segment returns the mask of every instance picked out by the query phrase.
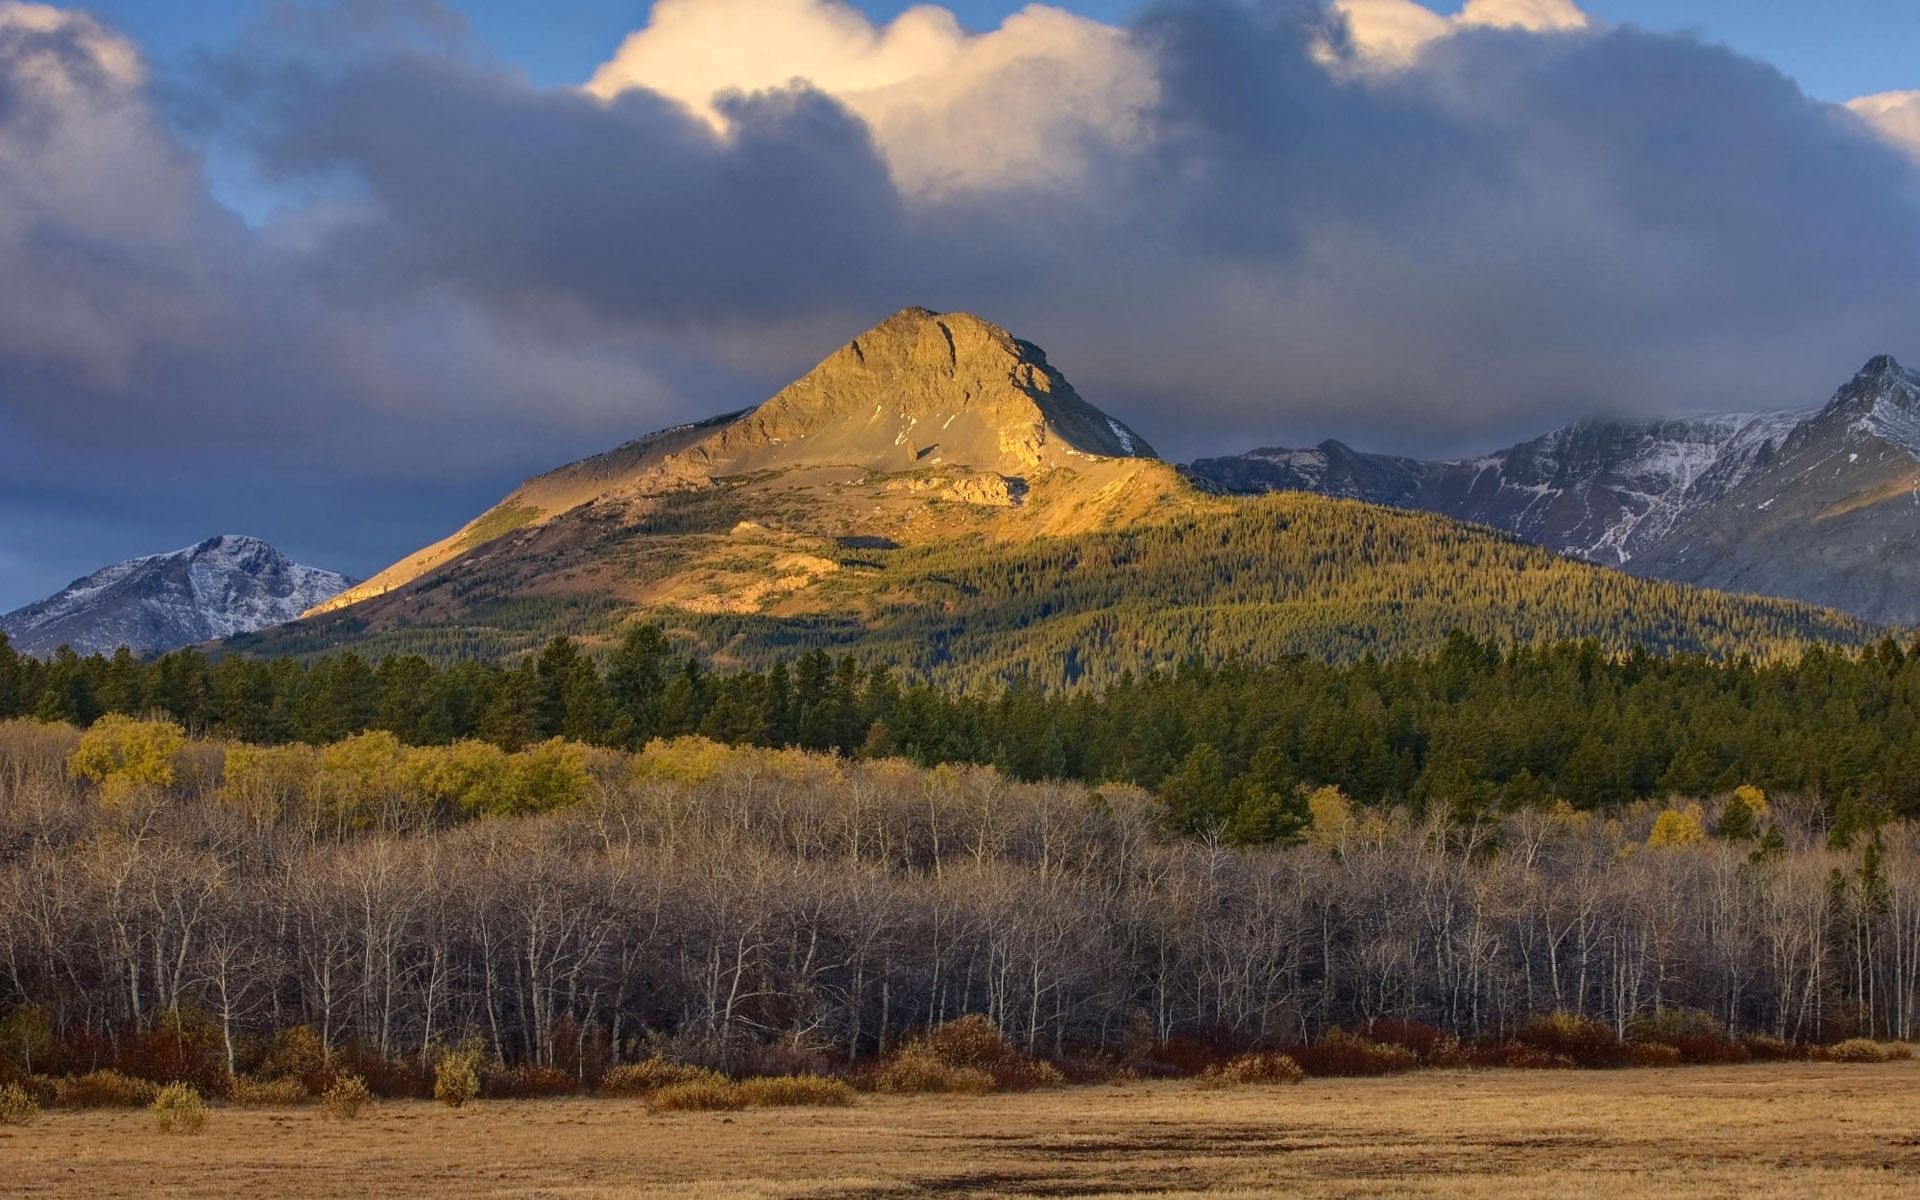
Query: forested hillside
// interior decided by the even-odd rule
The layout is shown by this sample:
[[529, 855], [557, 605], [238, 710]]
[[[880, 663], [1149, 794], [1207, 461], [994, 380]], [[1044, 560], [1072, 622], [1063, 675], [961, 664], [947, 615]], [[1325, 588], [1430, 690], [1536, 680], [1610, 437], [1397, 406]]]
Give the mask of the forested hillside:
[[1608, 653], [1593, 641], [1507, 649], [1456, 632], [1436, 654], [1334, 665], [1299, 655], [1268, 665], [1187, 666], [1118, 679], [1102, 690], [1048, 690], [1026, 683], [963, 694], [901, 681], [891, 671], [816, 651], [761, 672], [709, 673], [697, 658], [682, 658], [657, 627], [639, 626], [601, 663], [564, 638], [510, 667], [470, 661], [443, 670], [416, 656], [371, 663], [350, 652], [305, 664], [179, 652], [154, 659], [61, 656], [49, 665], [0, 648], [0, 714], [88, 724], [104, 713], [161, 714], [200, 734], [266, 744], [324, 744], [365, 731], [386, 731], [408, 745], [439, 745], [477, 739], [511, 752], [559, 736], [581, 743], [636, 750], [652, 738], [697, 734], [731, 744], [833, 751], [854, 759], [902, 755], [920, 764], [993, 763], [1009, 778], [1133, 783], [1165, 795], [1181, 828], [1251, 842], [1287, 839], [1299, 830], [1298, 788], [1336, 785], [1364, 805], [1402, 805], [1461, 816], [1565, 800], [1581, 810], [1674, 794], [1706, 796], [1746, 783], [1807, 797], [1818, 823], [1856, 826], [1879, 815], [1920, 815], [1920, 658], [1889, 639], [1855, 653], [1821, 648], [1778, 662]]
[[1783, 1041], [1920, 1034], [1920, 849], [1906, 824], [1836, 839], [1801, 798], [1756, 791], [1588, 815], [1554, 804], [1468, 822], [1353, 806], [1332, 787], [1314, 794], [1302, 846], [1242, 850], [1169, 835], [1166, 812], [1138, 788], [1013, 782], [990, 768], [935, 768], [679, 740], [633, 755], [554, 741], [510, 755], [479, 743], [409, 750], [382, 732], [319, 748], [187, 741], [174, 726], [114, 719], [90, 729], [0, 722], [0, 1076], [78, 1074], [106, 1067], [228, 1094], [232, 1077], [360, 1072], [381, 1093], [418, 1094], [445, 1046], [482, 1044], [489, 1062], [559, 1072], [561, 1087], [595, 1082], [611, 1064], [657, 1053], [749, 1073], [846, 1063], [959, 1014], [984, 1013], [1028, 1052], [1152, 1070], [1171, 1038], [1218, 1047], [1307, 1043], [1334, 1026], [1399, 1031], [1430, 1053], [1445, 1033], [1493, 1048], [1537, 1014], [1583, 1014], [1544, 1027], [1582, 1040], [1547, 1046], [1627, 1061], [1618, 1034], [1714, 1061], [1792, 1051]]
[[808, 586], [810, 611], [794, 614], [704, 612], [623, 604], [601, 596], [556, 594], [487, 603], [468, 595], [459, 620], [368, 632], [349, 609], [230, 645], [244, 653], [314, 656], [349, 647], [370, 658], [417, 654], [444, 665], [469, 657], [502, 658], [535, 650], [555, 632], [582, 638], [589, 648], [609, 645], [632, 614], [656, 620], [723, 665], [763, 668], [811, 649], [852, 650], [866, 663], [891, 666], [910, 679], [978, 689], [1024, 679], [1046, 686], [1097, 685], [1188, 660], [1270, 662], [1296, 653], [1336, 662], [1434, 652], [1454, 629], [1520, 646], [1591, 637], [1606, 651], [1691, 652], [1772, 660], [1796, 655], [1811, 643], [1862, 644], [1881, 635], [1867, 623], [1792, 602], [1733, 595], [1633, 578], [1552, 554], [1507, 535], [1438, 517], [1295, 493], [1247, 499], [1172, 521], [1132, 523], [1100, 531], [999, 542], [978, 534], [899, 548], [860, 539], [830, 550], [835, 568]]

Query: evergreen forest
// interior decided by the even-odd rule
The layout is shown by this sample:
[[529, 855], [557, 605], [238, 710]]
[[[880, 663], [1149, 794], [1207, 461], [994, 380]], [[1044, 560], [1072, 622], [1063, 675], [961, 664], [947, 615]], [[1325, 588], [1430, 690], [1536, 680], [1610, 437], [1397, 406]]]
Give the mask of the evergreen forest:
[[653, 626], [640, 625], [599, 659], [562, 636], [510, 666], [471, 660], [443, 668], [418, 655], [367, 661], [353, 651], [302, 661], [206, 656], [191, 648], [144, 661], [131, 655], [29, 659], [0, 644], [0, 715], [88, 726], [107, 714], [163, 718], [194, 735], [262, 745], [325, 745], [374, 730], [416, 747], [478, 742], [512, 753], [551, 740], [633, 751], [654, 740], [695, 734], [725, 745], [800, 749], [856, 759], [903, 758], [918, 765], [989, 764], [1010, 780], [1135, 784], [1163, 798], [1173, 829], [1245, 844], [1298, 838], [1308, 791], [1331, 785], [1361, 805], [1468, 819], [1564, 802], [1581, 812], [1676, 796], [1711, 797], [1743, 784], [1808, 798], [1816, 824], [1850, 830], [1920, 812], [1920, 652], [1889, 639], [1856, 651], [1819, 647], [1773, 662], [1607, 652], [1595, 641], [1507, 647], [1457, 631], [1433, 654], [1331, 665], [1299, 654], [1268, 665], [1190, 663], [1137, 676], [1124, 673], [1103, 689], [1048, 689], [1026, 680], [990, 690], [954, 692], [817, 650], [761, 671], [712, 672]]

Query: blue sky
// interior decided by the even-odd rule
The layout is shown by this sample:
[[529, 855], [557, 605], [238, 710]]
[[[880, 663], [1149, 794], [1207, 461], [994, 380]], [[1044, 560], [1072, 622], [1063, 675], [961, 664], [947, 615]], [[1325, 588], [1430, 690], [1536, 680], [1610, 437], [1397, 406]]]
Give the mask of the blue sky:
[[[1920, 87], [1920, 2], [1912, 0], [1582, 0], [1581, 9], [1608, 23], [1633, 23], [1657, 32], [1688, 31], [1777, 66], [1818, 99], [1842, 101], [1858, 95]], [[501, 60], [514, 63], [542, 84], [578, 82], [607, 57], [625, 34], [644, 25], [649, 4], [636, 0], [447, 0], [447, 6], [465, 15], [484, 44]], [[166, 57], [226, 46], [265, 6], [265, 0], [98, 0], [88, 8], [134, 35], [151, 53]], [[970, 29], [990, 28], [1022, 5], [1001, 0], [958, 0], [948, 5]], [[1129, 0], [1081, 0], [1058, 5], [1111, 23], [1123, 20], [1139, 6]], [[909, 5], [898, 0], [872, 0], [859, 6], [877, 19], [886, 20]], [[1457, 11], [1461, 3], [1431, 5], [1444, 13]]]

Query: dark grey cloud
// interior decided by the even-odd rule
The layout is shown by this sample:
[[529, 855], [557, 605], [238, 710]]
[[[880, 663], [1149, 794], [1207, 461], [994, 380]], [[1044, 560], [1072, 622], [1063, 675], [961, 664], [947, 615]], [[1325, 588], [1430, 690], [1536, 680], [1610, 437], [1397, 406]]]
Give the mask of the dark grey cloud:
[[[423, 540], [514, 478], [653, 426], [754, 400], [869, 322], [906, 303], [973, 310], [1042, 343], [1077, 384], [1174, 453], [1226, 452], [1248, 442], [1339, 436], [1399, 451], [1465, 450], [1588, 412], [1650, 413], [1813, 404], [1873, 352], [1920, 356], [1920, 185], [1914, 166], [1843, 110], [1810, 101], [1773, 69], [1696, 41], [1623, 29], [1552, 35], [1472, 29], [1430, 45], [1412, 68], [1386, 75], [1328, 68], [1343, 31], [1319, 6], [1196, 0], [1152, 9], [1131, 32], [1159, 87], [1136, 140], [1075, 145], [1071, 179], [900, 195], [869, 130], [839, 102], [802, 85], [727, 100], [728, 137], [658, 95], [539, 89], [475, 52], [430, 4], [299, 10], [190, 83], [197, 101], [157, 109], [150, 88], [103, 69], [95, 29], [29, 39], [0, 30], [0, 434], [42, 471], [135, 511], [184, 514], [155, 551], [224, 529], [296, 536], [326, 565], [363, 573]], [[214, 137], [244, 146], [281, 186], [324, 185], [325, 200], [252, 229], [211, 200], [197, 147]], [[95, 564], [98, 537], [75, 533], [68, 561], [0, 535], [0, 605], [24, 601]], [[59, 524], [29, 503], [38, 493], [0, 492], [0, 518]], [[132, 464], [144, 455], [174, 464], [143, 492]], [[62, 95], [46, 91], [47, 63], [61, 63]]]

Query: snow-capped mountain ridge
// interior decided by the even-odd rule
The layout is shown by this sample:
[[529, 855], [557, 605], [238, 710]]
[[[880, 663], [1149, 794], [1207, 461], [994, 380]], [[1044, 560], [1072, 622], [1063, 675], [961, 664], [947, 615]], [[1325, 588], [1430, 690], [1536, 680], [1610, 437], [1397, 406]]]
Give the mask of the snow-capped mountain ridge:
[[1910, 576], [1920, 584], [1920, 376], [1882, 355], [1871, 360], [1821, 408], [1786, 412], [1738, 413], [1642, 422], [1586, 420], [1481, 457], [1434, 462], [1360, 453], [1334, 441], [1310, 450], [1264, 449], [1233, 458], [1199, 460], [1185, 469], [1196, 482], [1228, 493], [1297, 489], [1431, 511], [1502, 528], [1555, 550], [1639, 574], [1829, 604], [1875, 620], [1920, 622], [1920, 591], [1896, 584]]
[[22, 652], [44, 655], [66, 644], [81, 653], [110, 653], [123, 645], [138, 651], [158, 651], [252, 631], [296, 619], [301, 612], [351, 586], [353, 581], [338, 573], [294, 563], [263, 540], [242, 535], [222, 535], [170, 553], [118, 562], [77, 580], [58, 593], [0, 618], [0, 628]]

